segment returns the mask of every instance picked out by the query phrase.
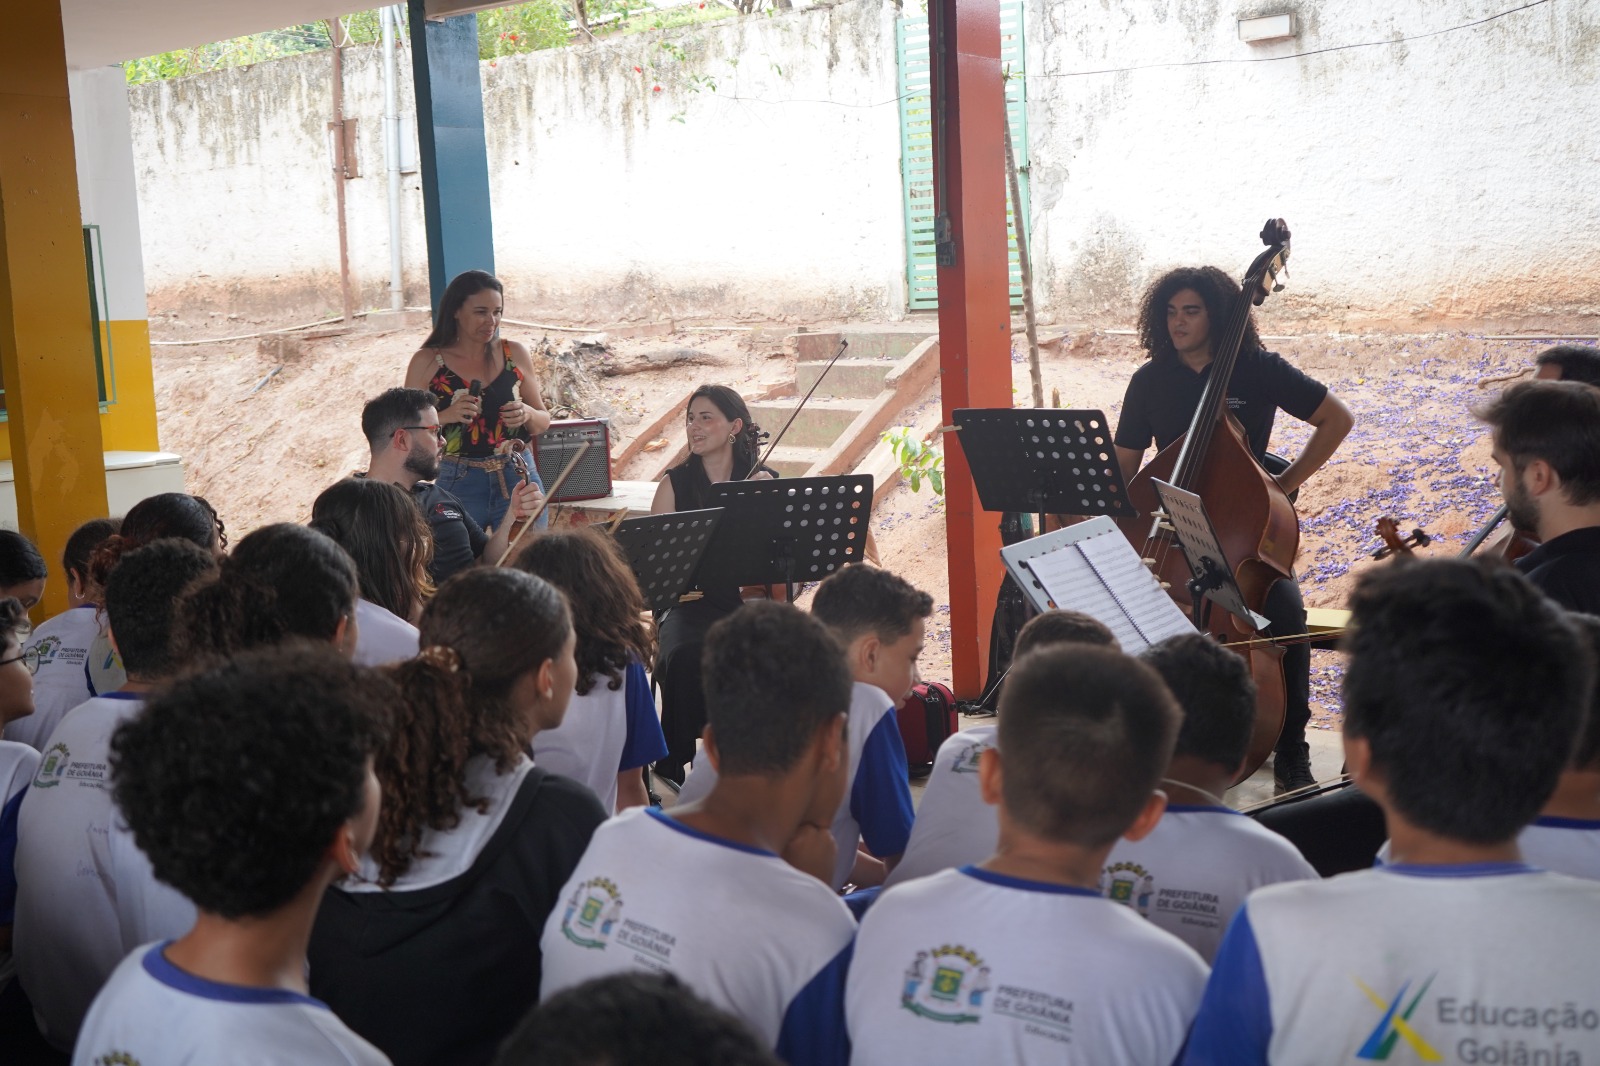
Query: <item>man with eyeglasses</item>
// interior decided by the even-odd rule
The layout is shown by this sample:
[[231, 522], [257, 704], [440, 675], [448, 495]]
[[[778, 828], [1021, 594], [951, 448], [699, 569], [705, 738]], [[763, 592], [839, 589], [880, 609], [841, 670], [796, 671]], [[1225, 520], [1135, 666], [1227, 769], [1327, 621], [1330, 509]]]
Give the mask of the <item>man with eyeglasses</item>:
[[513, 490], [509, 519], [490, 532], [482, 529], [455, 496], [432, 483], [439, 471], [443, 442], [434, 398], [423, 390], [393, 387], [367, 403], [362, 411], [362, 428], [372, 453], [366, 476], [387, 481], [411, 493], [427, 519], [435, 546], [429, 574], [436, 585], [476, 562], [497, 562], [505, 552], [514, 525], [531, 516], [543, 501], [543, 493], [535, 481], [526, 481]]

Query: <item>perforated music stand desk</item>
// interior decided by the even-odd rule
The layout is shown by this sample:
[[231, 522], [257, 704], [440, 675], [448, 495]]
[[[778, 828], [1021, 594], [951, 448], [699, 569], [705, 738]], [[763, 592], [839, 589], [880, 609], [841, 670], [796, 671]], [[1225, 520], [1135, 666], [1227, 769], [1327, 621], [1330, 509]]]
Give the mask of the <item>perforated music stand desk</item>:
[[874, 481], [870, 475], [842, 475], [829, 477], [778, 479], [715, 483], [709, 502], [726, 510], [695, 574], [694, 585], [699, 588], [783, 583], [792, 601], [796, 584], [821, 580], [847, 563], [862, 561], [869, 524]]
[[1201, 620], [1201, 596], [1222, 607], [1259, 630], [1268, 628], [1268, 620], [1248, 608], [1236, 583], [1217, 534], [1200, 496], [1154, 478], [1153, 484], [1194, 577], [1190, 584], [1192, 600], [1192, 619], [1197, 629], [1204, 629]]
[[1042, 516], [1048, 513], [1086, 516], [1135, 517], [1115, 454], [1107, 419], [1101, 410], [1027, 409], [958, 409], [952, 413], [959, 440], [984, 510], [1036, 513]]
[[721, 507], [640, 517], [622, 522], [613, 535], [626, 554], [648, 605], [658, 615], [678, 605], [681, 596], [690, 586], [695, 571], [725, 511]]

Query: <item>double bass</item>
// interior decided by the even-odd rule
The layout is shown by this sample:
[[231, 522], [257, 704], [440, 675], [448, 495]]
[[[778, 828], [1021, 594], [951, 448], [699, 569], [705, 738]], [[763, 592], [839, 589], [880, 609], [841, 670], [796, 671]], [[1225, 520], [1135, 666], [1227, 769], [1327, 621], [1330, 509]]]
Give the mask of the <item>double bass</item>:
[[[1276, 280], [1290, 256], [1290, 233], [1283, 219], [1269, 220], [1260, 236], [1267, 248], [1256, 257], [1242, 280], [1242, 288], [1220, 329], [1212, 322], [1212, 361], [1209, 377], [1186, 433], [1163, 449], [1128, 482], [1128, 498], [1140, 517], [1119, 520], [1119, 527], [1181, 606], [1190, 607], [1188, 587], [1193, 574], [1168, 524], [1163, 520], [1154, 482], [1160, 480], [1201, 496], [1210, 514], [1229, 567], [1249, 610], [1261, 614], [1270, 588], [1279, 580], [1290, 579], [1299, 543], [1298, 519], [1293, 505], [1276, 480], [1256, 461], [1240, 422], [1227, 411], [1227, 391], [1253, 307], [1282, 287]], [[1235, 615], [1204, 602], [1195, 613], [1197, 625], [1219, 642], [1230, 645], [1247, 660], [1257, 687], [1256, 717], [1241, 779], [1256, 771], [1272, 752], [1283, 726], [1287, 697], [1282, 648], [1273, 642], [1256, 640], [1257, 631]]]

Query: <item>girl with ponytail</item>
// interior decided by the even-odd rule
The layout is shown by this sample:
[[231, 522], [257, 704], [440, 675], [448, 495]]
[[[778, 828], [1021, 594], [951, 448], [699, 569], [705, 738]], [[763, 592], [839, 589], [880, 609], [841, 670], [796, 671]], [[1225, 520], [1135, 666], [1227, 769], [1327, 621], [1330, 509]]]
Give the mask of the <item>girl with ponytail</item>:
[[489, 1063], [495, 1049], [539, 995], [541, 933], [558, 895], [605, 812], [588, 788], [536, 768], [527, 753], [536, 733], [560, 725], [576, 680], [573, 627], [565, 598], [546, 581], [517, 570], [485, 567], [464, 571], [443, 584], [420, 615], [418, 658], [391, 669], [403, 692], [375, 766], [383, 794], [376, 838], [357, 878], [330, 892], [318, 916], [310, 950], [311, 992], [399, 1065]]

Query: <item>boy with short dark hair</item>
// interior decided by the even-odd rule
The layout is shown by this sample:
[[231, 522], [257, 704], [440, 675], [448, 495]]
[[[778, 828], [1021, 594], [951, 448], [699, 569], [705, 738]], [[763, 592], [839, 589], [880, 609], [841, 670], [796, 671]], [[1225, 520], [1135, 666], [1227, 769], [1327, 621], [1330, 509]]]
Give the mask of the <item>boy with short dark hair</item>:
[[379, 790], [372, 766], [384, 715], [397, 694], [383, 676], [348, 663], [336, 651], [309, 646], [252, 653], [174, 685], [118, 730], [112, 743], [112, 776], [116, 799], [157, 876], [190, 897], [200, 912], [192, 930], [175, 940], [139, 948], [118, 967], [88, 1013], [76, 1049], [74, 1063], [276, 1061], [315, 1064], [387, 1064], [385, 1057], [306, 993], [306, 949], [318, 905], [331, 882], [355, 871], [378, 823]]
[[[848, 882], [861, 886], [878, 885], [906, 849], [914, 817], [904, 748], [894, 710], [905, 702], [917, 680], [916, 664], [925, 644], [926, 621], [933, 611], [933, 598], [891, 572], [863, 563], [844, 567], [821, 582], [812, 601], [811, 614], [826, 625], [843, 646], [854, 681], [847, 725], [848, 757], [846, 793], [831, 823], [837, 847], [835, 861], [825, 880], [837, 890]], [[686, 802], [705, 796], [716, 781], [716, 771], [700, 758], [679, 797]], [[857, 852], [862, 842], [872, 855]]]
[[167, 680], [178, 667], [171, 644], [176, 602], [186, 587], [217, 569], [214, 554], [183, 539], [156, 540], [124, 556], [107, 580], [104, 602], [111, 638], [126, 670], [127, 681], [119, 690], [89, 699], [67, 713], [47, 740], [39, 770], [19, 809], [16, 869], [18, 883], [15, 940], [19, 980], [33, 1002], [42, 1035], [57, 1048], [69, 1051], [94, 995], [131, 947], [123, 936], [123, 917], [149, 908], [176, 916], [160, 935], [175, 935], [193, 919], [186, 900], [154, 880], [135, 846], [119, 853], [118, 843], [131, 844], [116, 814], [108, 785], [107, 756], [115, 728], [140, 712], [148, 693]]
[[779, 1066], [779, 1062], [748, 1026], [695, 994], [671, 974], [627, 973], [596, 979], [566, 990], [542, 1002], [502, 1045], [494, 1066], [684, 1066]]
[[1391, 840], [1390, 864], [1321, 881], [1276, 885], [1252, 893], [1224, 938], [1184, 1062], [1236, 1066], [1387, 1059], [1401, 1041], [1408, 1061], [1589, 1061], [1600, 1055], [1600, 1028], [1581, 1024], [1600, 1009], [1600, 885], [1528, 867], [1520, 861], [1516, 837], [1553, 792], [1588, 705], [1594, 670], [1590, 654], [1570, 622], [1523, 577], [1500, 565], [1457, 560], [1426, 560], [1367, 572], [1354, 591], [1344, 692], [1344, 750], [1354, 781], [1384, 809]]
[[1160, 784], [1170, 798], [1164, 815], [1151, 834], [1138, 841], [1119, 841], [1108, 858], [1102, 874], [1101, 890], [1194, 948], [1208, 962], [1215, 957], [1227, 922], [1252, 890], [1272, 883], [1316, 878], [1316, 872], [1291, 843], [1228, 806], [1221, 796], [1237, 777], [1245, 759], [1255, 719], [1257, 693], [1245, 660], [1199, 633], [1168, 639], [1143, 651], [1139, 657], [1162, 677], [1184, 713], [1172, 759]]
[[[1533, 823], [1522, 830], [1517, 842], [1525, 862], [1533, 866], [1591, 880], [1600, 880], [1600, 684], [1596, 684], [1596, 698], [1592, 700], [1570, 762], [1562, 772], [1556, 788]], [[1600, 663], [1600, 617], [1574, 613], [1570, 617], [1582, 630], [1596, 659]]]
[[847, 763], [845, 731], [852, 683], [842, 650], [821, 622], [788, 605], [760, 602], [745, 605], [709, 629], [703, 660], [708, 715], [704, 755], [720, 773], [707, 796], [664, 812], [654, 808], [632, 808], [599, 827], [560, 896], [567, 902], [552, 912], [542, 936], [542, 998], [596, 977], [634, 970], [670, 970], [699, 994], [748, 1023], [789, 1064], [841, 1062], [845, 1052], [838, 1009], [855, 926], [848, 909], [826, 885], [779, 857], [800, 838], [832, 864], [831, 822], [843, 795]]
[[[994, 852], [999, 832], [997, 809], [983, 801], [976, 774], [982, 752], [996, 745], [997, 726], [991, 722], [959, 731], [946, 739], [940, 746], [927, 782], [905, 852], [884, 883], [892, 885], [982, 860]], [[1107, 626], [1085, 613], [1068, 610], [1050, 610], [1034, 616], [1019, 631], [1012, 656], [1015, 662], [1031, 651], [1048, 646], [1077, 645], [1116, 648], [1116, 638]]]
[[985, 801], [999, 806], [1000, 844], [982, 865], [950, 870], [887, 890], [862, 922], [847, 988], [846, 1008], [853, 1063], [963, 1062], [1050, 1063], [1169, 1063], [1178, 1054], [1203, 987], [1207, 967], [1189, 947], [1099, 895], [1097, 884], [1105, 858], [1118, 838], [1145, 836], [1161, 817], [1165, 798], [1155, 789], [1172, 751], [1180, 712], [1158, 676], [1146, 666], [1111, 649], [1069, 646], [1040, 649], [1015, 661], [1002, 696], [998, 724], [1001, 744], [981, 754], [979, 772]]

